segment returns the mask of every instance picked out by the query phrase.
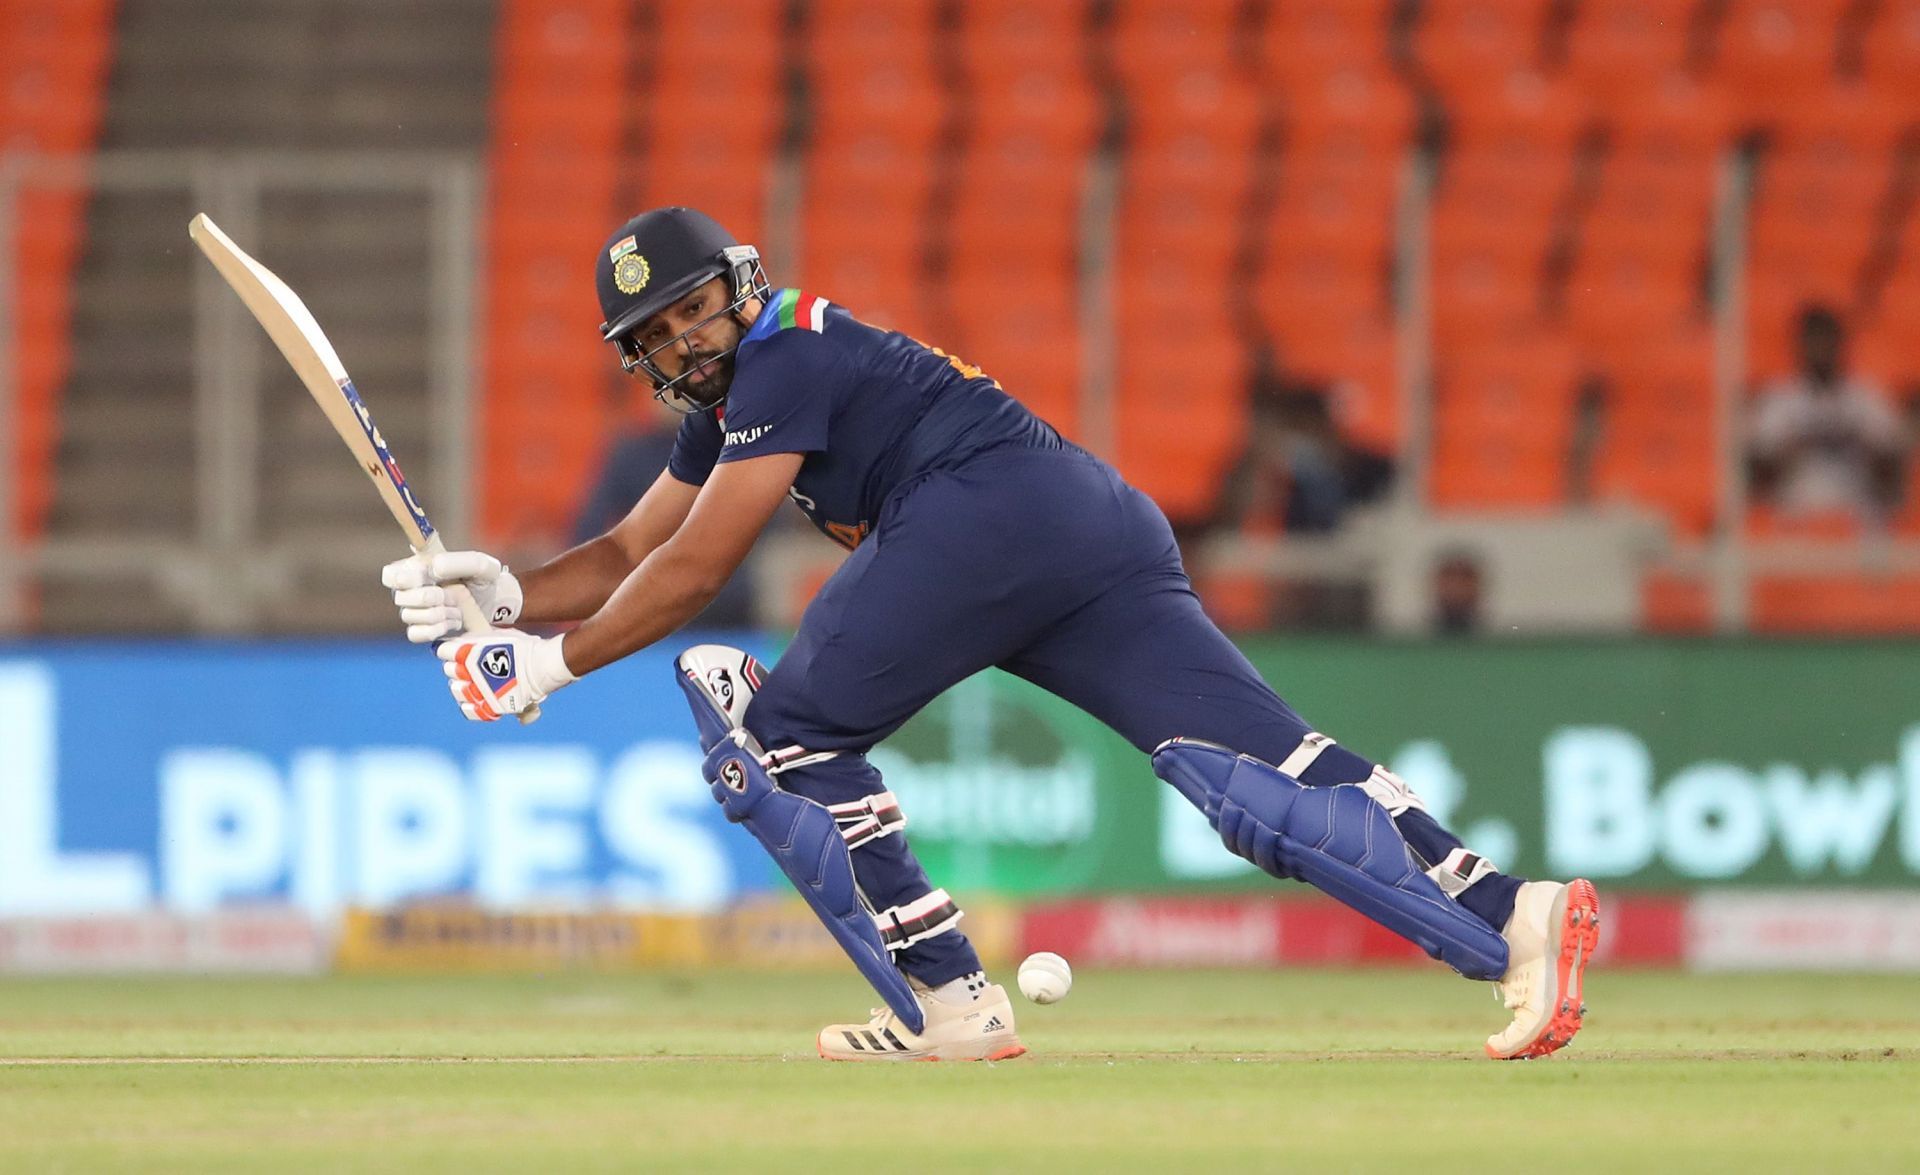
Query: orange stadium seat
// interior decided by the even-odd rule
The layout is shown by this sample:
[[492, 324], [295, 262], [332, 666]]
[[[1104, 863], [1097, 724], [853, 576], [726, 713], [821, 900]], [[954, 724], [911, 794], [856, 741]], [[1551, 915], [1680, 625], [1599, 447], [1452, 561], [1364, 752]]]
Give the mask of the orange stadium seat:
[[1119, 356], [1119, 410], [1115, 457], [1124, 475], [1155, 499], [1175, 520], [1190, 520], [1206, 515], [1217, 499], [1220, 483], [1243, 438], [1248, 365], [1247, 349], [1228, 333], [1214, 332], [1121, 340]]
[[1029, 0], [970, 0], [961, 9], [961, 51], [970, 70], [997, 74], [1001, 68], [1022, 72], [1038, 66], [1064, 66], [1062, 49], [1079, 45], [1087, 31], [1087, 13], [1084, 6], [1070, 3], [1036, 4]]
[[1547, 0], [1425, 0], [1414, 36], [1414, 52], [1421, 69], [1445, 90], [1470, 89], [1519, 70], [1539, 70], [1543, 34], [1549, 7]]
[[1701, 319], [1706, 312], [1705, 281], [1707, 222], [1637, 222], [1626, 218], [1594, 217], [1584, 227], [1576, 244], [1575, 263], [1563, 293], [1569, 321], [1584, 340], [1623, 341], [1653, 325], [1675, 326]]
[[1110, 39], [1116, 68], [1131, 81], [1157, 73], [1177, 74], [1192, 70], [1222, 73], [1231, 67], [1235, 53], [1236, 28], [1242, 6], [1237, 0], [1133, 0], [1118, 7]]
[[971, 145], [991, 145], [1009, 155], [1027, 152], [1083, 152], [1098, 136], [1104, 111], [1088, 80], [1052, 65], [1039, 65], [997, 75], [969, 77], [975, 96], [966, 109], [966, 131]]
[[1313, 317], [1348, 318], [1385, 315], [1393, 303], [1388, 283], [1390, 258], [1386, 244], [1356, 249], [1347, 241], [1294, 241], [1275, 246], [1265, 257], [1253, 282], [1264, 327], [1276, 332], [1304, 312]]
[[1571, 403], [1578, 369], [1570, 346], [1561, 338], [1540, 334], [1490, 350], [1457, 350], [1435, 356], [1435, 436], [1432, 499], [1441, 508], [1542, 508], [1558, 503], [1564, 495], [1565, 461], [1571, 434]]
[[1238, 192], [1228, 192], [1216, 203], [1200, 203], [1197, 207], [1189, 202], [1189, 193], [1183, 188], [1159, 189], [1141, 182], [1131, 187], [1121, 198], [1116, 227], [1125, 247], [1140, 246], [1156, 253], [1170, 252], [1179, 256], [1184, 264], [1203, 264], [1211, 267], [1224, 266], [1240, 247], [1244, 238], [1239, 218], [1243, 196]]
[[1704, 164], [1731, 142], [1741, 119], [1726, 90], [1681, 71], [1672, 71], [1646, 79], [1640, 85], [1607, 95], [1596, 116], [1608, 127], [1611, 159], [1634, 158], [1649, 166], [1683, 167], [1711, 178], [1711, 164]]
[[1389, 21], [1395, 0], [1288, 0], [1270, 7], [1261, 35], [1259, 57], [1264, 75], [1288, 86], [1350, 70], [1385, 72], [1390, 65], [1388, 50]]
[[996, 274], [1006, 283], [1039, 280], [1071, 282], [1075, 278], [1080, 230], [1076, 215], [1064, 210], [1057, 216], [1042, 219], [1030, 210], [1001, 210], [960, 205], [946, 224], [948, 267], [954, 273]]
[[1284, 112], [1288, 152], [1307, 154], [1326, 162], [1373, 157], [1384, 153], [1397, 158], [1411, 137], [1415, 122], [1415, 100], [1406, 86], [1388, 72], [1355, 68], [1295, 79], [1281, 79], [1286, 86]]
[[1602, 495], [1658, 508], [1683, 532], [1701, 535], [1711, 525], [1717, 508], [1717, 430], [1714, 417], [1714, 357], [1712, 340], [1706, 329], [1692, 329], [1664, 340], [1614, 351], [1602, 367], [1609, 380], [1611, 394], [1602, 426], [1603, 442], [1595, 489]]
[[1703, 578], [1657, 569], [1648, 572], [1641, 581], [1641, 628], [1647, 632], [1674, 635], [1707, 633], [1713, 628], [1713, 602], [1709, 584]]
[[1566, 35], [1566, 54], [1562, 73], [1582, 91], [1611, 110], [1616, 100], [1635, 97], [1658, 78], [1682, 70], [1687, 62], [1689, 35], [1699, 0], [1583, 0], [1573, 7], [1573, 19]]
[[1723, 81], [1737, 97], [1743, 109], [1769, 122], [1791, 111], [1794, 106], [1833, 84], [1840, 22], [1852, 0], [1727, 0], [1713, 39], [1710, 74]]
[[[726, 155], [695, 153], [679, 158], [657, 156], [630, 176], [625, 191], [632, 206], [621, 210], [623, 217], [643, 208], [675, 204], [697, 207], [726, 227], [739, 240], [761, 245], [764, 254], [767, 216], [764, 177], [768, 156], [764, 154]], [[781, 259], [766, 257], [768, 265]]]
[[979, 222], [1045, 224], [1058, 227], [1043, 229], [1051, 240], [1057, 233], [1077, 237], [1085, 186], [1088, 148], [1067, 152], [1037, 151], [1026, 145], [1005, 140], [975, 141], [962, 153], [958, 175], [952, 181], [953, 228], [957, 233]]
[[1805, 95], [1780, 112], [1775, 122], [1776, 138], [1781, 148], [1821, 155], [1841, 165], [1878, 160], [1888, 152], [1897, 149], [1902, 138], [1920, 118], [1920, 96], [1916, 96], [1912, 84], [1863, 78], [1838, 81]]
[[813, 97], [813, 141], [817, 147], [842, 147], [858, 143], [881, 142], [907, 149], [932, 150], [946, 127], [949, 105], [947, 92], [932, 76], [900, 69], [836, 76], [816, 76]]
[[616, 0], [508, 0], [498, 24], [491, 152], [487, 296], [492, 327], [486, 334], [487, 393], [479, 428], [483, 467], [491, 472], [479, 491], [483, 530], [495, 540], [548, 541], [564, 532], [604, 440], [605, 359], [580, 341], [597, 321], [596, 307], [586, 292], [594, 253], [618, 216], [619, 152], [626, 126], [627, 5]]
[[788, 5], [787, 0], [731, 0], [723, 6], [692, 0], [663, 0], [647, 7], [652, 19], [637, 30], [640, 49], [651, 63], [678, 62], [693, 70], [711, 77], [718, 70], [735, 80], [752, 71], [752, 67], [772, 64], [781, 58]]
[[923, 210], [936, 182], [936, 160], [931, 154], [880, 137], [840, 143], [814, 145], [805, 162], [805, 212], [809, 223], [818, 218], [843, 218], [854, 221], [882, 219], [903, 210], [918, 216]]
[[955, 344], [975, 351], [988, 339], [1003, 339], [1012, 344], [1040, 346], [1055, 338], [1077, 334], [1080, 309], [1077, 291], [1062, 273], [1049, 280], [1041, 279], [1008, 283], [1003, 272], [992, 266], [981, 266], [956, 259], [951, 290], [955, 322], [965, 338]]
[[[1896, 281], [1881, 290], [1871, 311], [1860, 315], [1849, 323], [1855, 334], [1850, 349], [1855, 369], [1881, 381], [1903, 401], [1920, 391], [1920, 263], [1913, 252], [1907, 252], [1904, 269], [1896, 275]], [[1920, 506], [1920, 495], [1910, 494], [1916, 506]]]
[[[844, 44], [867, 52], [873, 46], [926, 42], [933, 32], [939, 11], [937, 0], [811, 0], [808, 10], [810, 32], [817, 38], [838, 39]], [[764, 0], [776, 5], [779, 0]]]
[[1554, 229], [1554, 217], [1571, 177], [1568, 157], [1548, 154], [1530, 161], [1474, 152], [1460, 155], [1445, 178], [1430, 222], [1434, 320], [1437, 336], [1449, 342], [1481, 336], [1495, 338], [1537, 318], [1542, 304], [1545, 257]]
[[1297, 303], [1282, 313], [1269, 313], [1263, 327], [1276, 346], [1281, 369], [1288, 374], [1325, 387], [1332, 393], [1335, 420], [1344, 433], [1392, 451], [1400, 440], [1400, 355], [1397, 331], [1374, 309], [1355, 310]]
[[1583, 97], [1568, 84], [1532, 70], [1517, 70], [1500, 77], [1484, 79], [1477, 85], [1465, 85], [1444, 95], [1452, 118], [1454, 139], [1462, 149], [1481, 151], [1518, 162], [1569, 149], [1586, 123], [1588, 111]]
[[1188, 215], [1213, 215], [1225, 208], [1243, 206], [1246, 185], [1252, 181], [1254, 166], [1249, 143], [1216, 138], [1199, 129], [1175, 141], [1149, 146], [1137, 144], [1128, 150], [1122, 180], [1122, 198], [1153, 196], [1153, 202], [1184, 199], [1189, 205]]
[[[1864, 72], [1866, 77], [1876, 82], [1889, 83], [1896, 87], [1909, 86], [1913, 77], [1920, 74], [1920, 0], [1880, 0], [1872, 8], [1872, 19], [1861, 40]], [[1914, 95], [1909, 87], [1903, 91], [1910, 111], [1920, 103], [1920, 95]]]
[[1690, 229], [1705, 223], [1711, 214], [1717, 180], [1709, 148], [1690, 156], [1676, 156], [1664, 145], [1651, 144], [1616, 134], [1614, 144], [1602, 162], [1598, 185], [1594, 193], [1591, 219], [1598, 222], [1623, 222], [1629, 225], [1672, 225]]
[[1126, 80], [1130, 146], [1173, 154], [1197, 138], [1242, 153], [1251, 146], [1259, 130], [1261, 106], [1253, 79], [1233, 69], [1195, 67], [1183, 70], [1145, 71]]
[[1757, 577], [1750, 595], [1749, 624], [1753, 631], [1767, 633], [1890, 634], [1920, 632], [1920, 576], [1900, 573], [1863, 573], [1792, 576], [1778, 575]]
[[1282, 156], [1279, 181], [1271, 208], [1270, 231], [1281, 246], [1291, 240], [1351, 242], [1356, 250], [1369, 251], [1382, 246], [1392, 236], [1401, 180], [1401, 161], [1388, 156], [1328, 165], [1290, 152]]
[[807, 289], [843, 306], [862, 321], [889, 330], [898, 330], [922, 338], [929, 333], [928, 311], [917, 258], [883, 252], [856, 252], [851, 250], [807, 255], [803, 284]]

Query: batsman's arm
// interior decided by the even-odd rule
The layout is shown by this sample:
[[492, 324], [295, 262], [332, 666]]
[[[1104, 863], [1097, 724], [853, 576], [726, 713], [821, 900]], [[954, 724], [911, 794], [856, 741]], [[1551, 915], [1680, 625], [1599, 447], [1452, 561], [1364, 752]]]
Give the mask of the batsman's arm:
[[805, 457], [798, 453], [776, 453], [717, 465], [705, 486], [700, 488], [684, 521], [631, 571], [602, 607], [565, 638], [564, 656], [568, 669], [578, 677], [655, 643], [693, 619], [714, 597], [745, 558], [773, 513], [785, 499]]
[[626, 517], [605, 534], [573, 548], [540, 567], [517, 577], [525, 597], [518, 623], [546, 623], [582, 620], [599, 611], [637, 566], [675, 534], [688, 517], [701, 488], [681, 481], [664, 470]]

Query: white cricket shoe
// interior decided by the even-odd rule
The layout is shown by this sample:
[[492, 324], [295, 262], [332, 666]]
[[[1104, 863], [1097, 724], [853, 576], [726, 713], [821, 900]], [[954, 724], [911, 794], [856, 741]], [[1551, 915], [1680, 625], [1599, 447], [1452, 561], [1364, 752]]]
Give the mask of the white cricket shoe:
[[1017, 1037], [1011, 1005], [1003, 986], [986, 984], [968, 1004], [949, 1003], [934, 996], [918, 980], [909, 980], [927, 1020], [923, 1034], [913, 1034], [889, 1008], [876, 1008], [867, 1024], [831, 1024], [820, 1032], [816, 1046], [822, 1058], [835, 1061], [1001, 1061], [1022, 1055], [1027, 1050]]
[[1496, 984], [1496, 992], [1515, 1017], [1507, 1028], [1486, 1040], [1486, 1054], [1493, 1059], [1525, 1059], [1546, 1056], [1565, 1046], [1580, 1028], [1584, 1012], [1582, 974], [1599, 941], [1599, 915], [1596, 891], [1590, 881], [1577, 879], [1568, 883], [1530, 882], [1519, 887], [1513, 912], [1502, 933], [1509, 947], [1509, 969]]

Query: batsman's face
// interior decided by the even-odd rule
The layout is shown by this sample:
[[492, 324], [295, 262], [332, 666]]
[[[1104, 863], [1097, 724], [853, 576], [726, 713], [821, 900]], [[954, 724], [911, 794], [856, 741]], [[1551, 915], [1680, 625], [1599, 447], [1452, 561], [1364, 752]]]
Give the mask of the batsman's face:
[[[717, 277], [700, 286], [668, 308], [642, 322], [633, 335], [640, 348], [670, 381], [685, 375], [684, 386], [703, 401], [724, 395], [731, 381], [734, 364], [732, 353], [745, 331], [734, 314], [728, 313], [729, 287], [726, 277]], [[749, 322], [758, 303], [751, 299], [743, 310]]]

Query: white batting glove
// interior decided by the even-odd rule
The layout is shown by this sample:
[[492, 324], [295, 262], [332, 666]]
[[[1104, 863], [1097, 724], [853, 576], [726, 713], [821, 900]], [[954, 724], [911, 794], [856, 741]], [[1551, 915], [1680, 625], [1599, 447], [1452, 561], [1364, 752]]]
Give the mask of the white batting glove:
[[481, 551], [455, 551], [426, 555], [416, 554], [384, 566], [381, 582], [392, 590], [410, 641], [419, 644], [438, 642], [466, 630], [458, 608], [444, 585], [463, 584], [472, 593], [480, 609], [493, 626], [509, 625], [519, 618], [523, 605], [523, 594], [517, 580], [498, 559]]
[[545, 638], [511, 629], [488, 629], [443, 643], [436, 650], [449, 681], [449, 690], [469, 720], [491, 722], [509, 714], [520, 714], [542, 703], [553, 691], [578, 679], [567, 667], [562, 651], [563, 637]]

